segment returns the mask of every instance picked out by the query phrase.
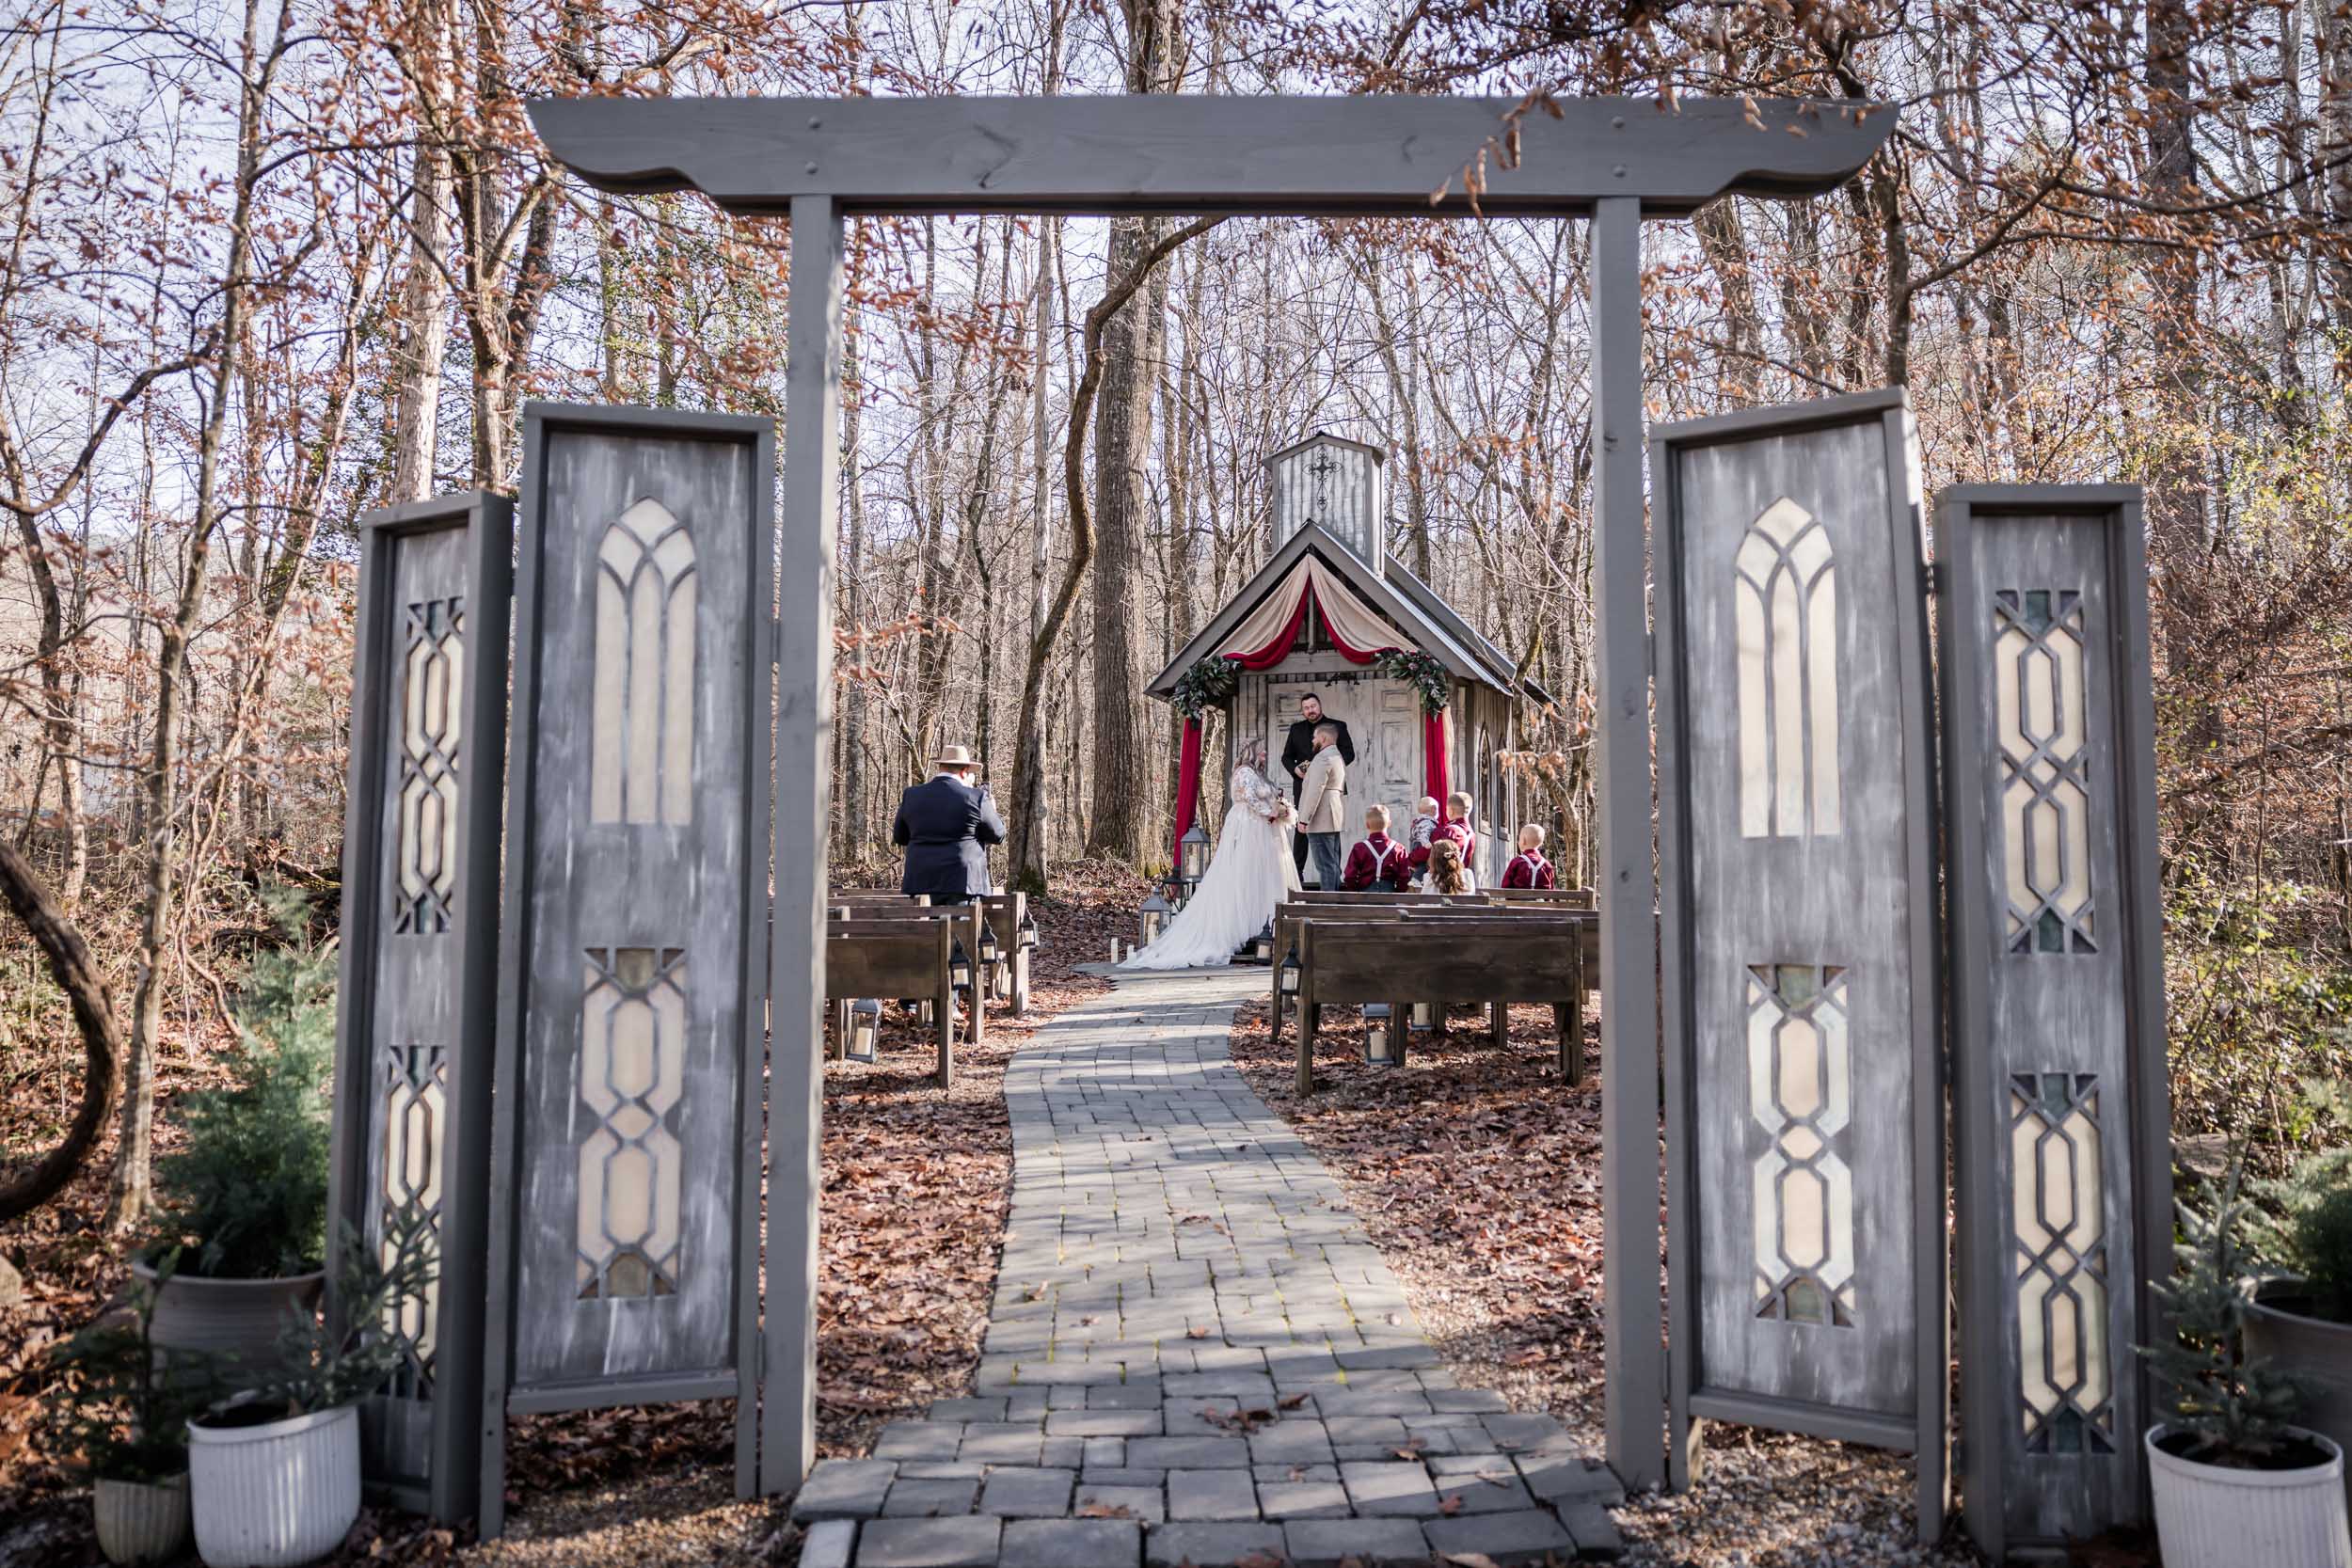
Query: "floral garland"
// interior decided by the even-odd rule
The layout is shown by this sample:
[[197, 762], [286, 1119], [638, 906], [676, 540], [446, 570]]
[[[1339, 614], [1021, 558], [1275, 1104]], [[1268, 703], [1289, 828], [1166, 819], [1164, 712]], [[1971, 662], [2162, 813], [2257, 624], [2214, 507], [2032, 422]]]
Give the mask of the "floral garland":
[[1414, 689], [1425, 717], [1444, 710], [1450, 702], [1452, 678], [1447, 667], [1435, 657], [1414, 650], [1390, 648], [1375, 654], [1373, 666], [1379, 675], [1406, 682]]
[[1180, 676], [1173, 692], [1173, 703], [1185, 718], [1197, 721], [1207, 708], [1222, 705], [1231, 701], [1238, 690], [1242, 669], [1236, 661], [1220, 657], [1213, 657], [1197, 661]]

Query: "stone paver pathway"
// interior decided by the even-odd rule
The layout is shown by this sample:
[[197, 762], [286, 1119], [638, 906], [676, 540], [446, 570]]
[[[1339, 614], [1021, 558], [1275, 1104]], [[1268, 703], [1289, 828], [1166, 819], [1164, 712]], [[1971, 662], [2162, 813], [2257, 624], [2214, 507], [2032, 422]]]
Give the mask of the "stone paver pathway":
[[1227, 1043], [1235, 1005], [1265, 985], [1263, 969], [1136, 978], [1056, 1018], [1009, 1066], [1005, 1086], [1017, 1155], [1008, 1236], [974, 1397], [938, 1401], [926, 1420], [890, 1424], [867, 1459], [820, 1463], [795, 1502], [794, 1516], [811, 1524], [803, 1568], [1127, 1568], [1418, 1563], [1477, 1552], [1502, 1563], [1615, 1555], [1617, 1480], [1548, 1416], [1513, 1414], [1495, 1393], [1458, 1387], [1420, 1332], [1399, 1285], [1348, 1209], [1341, 1186], [1233, 1069]]

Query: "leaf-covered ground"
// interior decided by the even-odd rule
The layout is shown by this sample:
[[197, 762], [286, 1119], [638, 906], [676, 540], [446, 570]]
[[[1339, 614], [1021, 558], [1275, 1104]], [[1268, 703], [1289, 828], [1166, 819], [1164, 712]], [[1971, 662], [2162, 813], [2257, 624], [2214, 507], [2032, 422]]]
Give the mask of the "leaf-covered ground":
[[[959, 1046], [956, 1087], [943, 1094], [933, 1085], [930, 1037], [887, 1008], [882, 1060], [872, 1067], [833, 1063], [826, 1071], [818, 1433], [820, 1453], [862, 1453], [884, 1421], [921, 1414], [934, 1399], [965, 1392], [978, 1355], [1009, 1198], [1011, 1150], [1001, 1085], [1009, 1055], [1058, 1010], [1106, 987], [1072, 967], [1106, 957], [1111, 937], [1130, 938], [1142, 883], [1115, 868], [1085, 863], [1057, 870], [1054, 897], [1038, 908], [1042, 935], [1026, 1020], [992, 1006], [984, 1044]], [[485, 1546], [395, 1513], [367, 1511], [336, 1560], [563, 1564], [779, 1563], [797, 1557], [798, 1532], [773, 1505], [733, 1500], [732, 1402], [521, 1418], [510, 1434], [510, 1525], [506, 1539]], [[25, 1271], [27, 1300], [0, 1309], [0, 1564], [51, 1568], [99, 1562], [84, 1493], [67, 1460], [43, 1445], [40, 1419], [48, 1346], [101, 1312], [123, 1285], [123, 1264], [91, 1235], [103, 1205], [106, 1147], [63, 1202], [0, 1234], [0, 1245]], [[0, 1133], [10, 1150], [36, 1147], [41, 1134], [29, 1116], [0, 1104]], [[164, 1136], [170, 1135], [169, 1099], [193, 1083], [197, 1069], [180, 1060], [166, 1063]]]

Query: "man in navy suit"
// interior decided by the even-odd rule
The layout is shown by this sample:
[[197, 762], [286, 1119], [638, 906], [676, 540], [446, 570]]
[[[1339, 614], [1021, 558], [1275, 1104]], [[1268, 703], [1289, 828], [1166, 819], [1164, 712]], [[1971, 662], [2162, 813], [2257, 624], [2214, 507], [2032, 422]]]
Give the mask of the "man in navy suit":
[[910, 895], [930, 894], [933, 905], [962, 904], [992, 890], [985, 847], [1004, 841], [1006, 826], [988, 790], [974, 782], [979, 768], [963, 746], [950, 746], [935, 760], [932, 778], [904, 791], [893, 828], [893, 843], [905, 847], [902, 892]]

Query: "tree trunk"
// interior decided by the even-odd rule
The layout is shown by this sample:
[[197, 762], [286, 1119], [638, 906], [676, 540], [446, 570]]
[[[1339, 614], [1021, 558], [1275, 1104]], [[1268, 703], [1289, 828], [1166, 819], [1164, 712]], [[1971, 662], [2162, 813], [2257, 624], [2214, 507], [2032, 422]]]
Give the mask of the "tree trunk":
[[59, 1145], [23, 1176], [0, 1188], [0, 1224], [9, 1223], [50, 1200], [71, 1181], [95, 1143], [113, 1097], [117, 1067], [120, 1054], [110, 994], [80, 934], [30, 864], [10, 847], [0, 843], [0, 896], [41, 950], [54, 979], [65, 992], [85, 1047], [86, 1069], [80, 1106]]
[[434, 492], [441, 369], [447, 344], [446, 210], [449, 183], [446, 157], [437, 149], [422, 144], [417, 150], [410, 260], [401, 308], [401, 340], [395, 353], [394, 470], [389, 499], [395, 504], [423, 499]]

